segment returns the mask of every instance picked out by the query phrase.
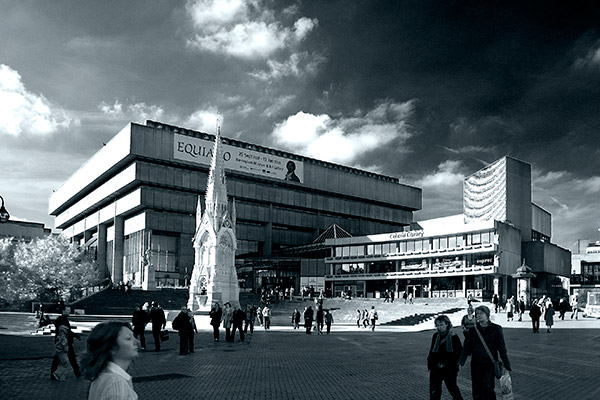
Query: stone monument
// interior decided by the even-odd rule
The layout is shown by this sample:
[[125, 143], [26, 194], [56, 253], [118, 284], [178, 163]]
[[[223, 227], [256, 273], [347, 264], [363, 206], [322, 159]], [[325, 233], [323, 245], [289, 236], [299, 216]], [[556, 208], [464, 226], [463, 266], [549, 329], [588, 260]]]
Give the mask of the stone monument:
[[232, 204], [231, 211], [228, 203], [221, 138], [220, 117], [217, 121], [217, 131], [215, 140], [205, 196], [205, 208], [203, 213], [201, 206], [201, 196], [198, 196], [196, 215], [196, 231], [192, 241], [195, 251], [195, 262], [190, 282], [188, 306], [192, 311], [208, 311], [214, 301], [222, 305], [227, 302], [239, 306], [239, 287], [235, 265], [235, 253], [237, 246], [235, 231], [235, 203]]

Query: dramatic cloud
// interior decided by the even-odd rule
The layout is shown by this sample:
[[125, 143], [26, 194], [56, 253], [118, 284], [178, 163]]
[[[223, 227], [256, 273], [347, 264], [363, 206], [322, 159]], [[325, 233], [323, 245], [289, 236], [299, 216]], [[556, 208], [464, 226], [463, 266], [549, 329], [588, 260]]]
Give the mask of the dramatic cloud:
[[188, 3], [187, 10], [197, 31], [194, 37], [187, 42], [190, 47], [205, 51], [224, 54], [245, 59], [263, 59], [271, 55], [278, 50], [295, 46], [305, 38], [317, 25], [317, 20], [304, 17], [299, 18], [290, 26], [285, 26], [275, 18], [275, 12], [265, 7], [264, 1], [256, 0], [197, 0]]
[[195, 111], [187, 120], [185, 126], [191, 129], [206, 132], [214, 133], [216, 129], [216, 122], [219, 115], [218, 111], [214, 108], [204, 109]]
[[317, 70], [318, 65], [325, 61], [324, 57], [317, 54], [310, 54], [306, 51], [301, 53], [294, 53], [286, 60], [282, 62], [275, 60], [268, 60], [267, 63], [268, 71], [257, 70], [250, 73], [249, 75], [259, 80], [268, 81], [287, 76], [298, 77], [305, 74], [314, 74]]
[[120, 101], [116, 100], [112, 105], [102, 101], [98, 107], [104, 114], [106, 116], [113, 119], [133, 121], [143, 123], [146, 119], [159, 120], [165, 115], [164, 109], [160, 106], [156, 105], [147, 105], [144, 103], [135, 103], [124, 106]]
[[351, 164], [358, 156], [390, 143], [393, 139], [399, 139], [402, 143], [411, 136], [406, 120], [412, 114], [413, 102], [399, 103], [387, 101], [379, 104], [372, 110], [360, 116], [361, 112], [357, 111], [357, 115], [349, 118], [333, 118], [325, 114], [317, 115], [301, 112], [289, 117], [284, 121], [276, 125], [272, 133], [274, 140], [282, 146], [295, 152], [327, 161]]
[[585, 57], [578, 58], [575, 62], [574, 65], [575, 68], [593, 68], [600, 69], [600, 43], [598, 44], [589, 50]]
[[0, 134], [18, 136], [22, 134], [41, 135], [51, 134], [61, 128], [69, 127], [71, 120], [64, 111], [55, 107], [42, 95], [35, 94], [27, 91], [18, 72], [6, 65], [0, 63]]
[[438, 167], [436, 171], [426, 175], [415, 183], [419, 187], [431, 189], [447, 188], [449, 186], [462, 185], [465, 175], [460, 171], [462, 168], [462, 164], [460, 161], [448, 160], [441, 163]]

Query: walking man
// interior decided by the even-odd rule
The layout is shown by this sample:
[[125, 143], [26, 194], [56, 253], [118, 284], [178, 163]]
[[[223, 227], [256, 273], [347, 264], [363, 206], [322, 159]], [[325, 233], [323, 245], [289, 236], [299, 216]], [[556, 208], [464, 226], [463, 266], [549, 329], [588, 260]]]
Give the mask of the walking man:
[[325, 312], [325, 321], [327, 332], [328, 335], [330, 332], [331, 326], [334, 321], [332, 314], [327, 310]]
[[376, 330], [375, 329], [375, 323], [378, 318], [378, 316], [374, 306], [372, 306], [371, 309], [368, 314], [369, 316], [370, 321], [371, 319], [372, 331]]
[[151, 307], [149, 318], [152, 324], [152, 333], [155, 345], [154, 351], [160, 351], [160, 346], [161, 342], [160, 335], [161, 329], [165, 329], [166, 325], [166, 321], [165, 314], [163, 310], [155, 300], [152, 303], [152, 309]]
[[[80, 335], [71, 331], [71, 326], [68, 317], [70, 313], [66, 308], [62, 308], [62, 314], [55, 320], [54, 324], [56, 330], [55, 343], [58, 339], [60, 327], [64, 325], [68, 328], [67, 336], [68, 344], [67, 356], [76, 377], [79, 378], [81, 375], [73, 346], [73, 337], [80, 339]], [[59, 380], [55, 373], [57, 371], [60, 361], [59, 355], [55, 353], [51, 366], [51, 380]]]
[[577, 318], [578, 320], [578, 311], [579, 313], [578, 305], [578, 301], [576, 297], [572, 300], [571, 304], [572, 310], [571, 318], [572, 320], [574, 315], [576, 320]]

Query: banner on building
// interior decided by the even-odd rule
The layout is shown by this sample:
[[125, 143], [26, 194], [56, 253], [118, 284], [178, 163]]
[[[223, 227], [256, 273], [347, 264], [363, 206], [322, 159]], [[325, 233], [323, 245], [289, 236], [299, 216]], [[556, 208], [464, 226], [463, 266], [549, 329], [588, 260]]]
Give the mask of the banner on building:
[[[303, 183], [303, 162], [275, 155], [229, 145], [223, 143], [223, 156], [225, 168], [234, 171], [244, 172], [256, 175], [295, 182]], [[211, 161], [214, 143], [213, 141], [179, 134], [174, 134], [174, 148], [173, 155], [175, 159], [194, 163], [209, 166]]]

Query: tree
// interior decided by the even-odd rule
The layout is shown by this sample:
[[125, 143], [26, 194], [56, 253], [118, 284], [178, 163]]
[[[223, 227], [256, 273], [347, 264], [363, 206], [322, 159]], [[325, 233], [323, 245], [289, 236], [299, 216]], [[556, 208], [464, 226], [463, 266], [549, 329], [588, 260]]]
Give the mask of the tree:
[[4, 239], [0, 241], [0, 298], [9, 301], [37, 299], [48, 300], [57, 300], [63, 297], [71, 291], [78, 290], [91, 285], [97, 281], [98, 274], [96, 264], [84, 251], [61, 235], [52, 235], [41, 238], [37, 238], [28, 243], [22, 241], [16, 243], [10, 239]]

